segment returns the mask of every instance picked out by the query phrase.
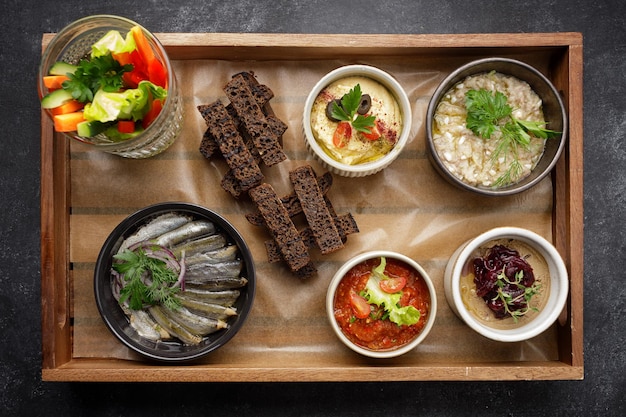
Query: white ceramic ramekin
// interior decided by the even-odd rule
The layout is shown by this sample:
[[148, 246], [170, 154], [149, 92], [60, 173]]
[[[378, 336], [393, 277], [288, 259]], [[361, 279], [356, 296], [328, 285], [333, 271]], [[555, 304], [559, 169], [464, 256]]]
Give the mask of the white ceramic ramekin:
[[[366, 252], [352, 258], [342, 265], [335, 274], [330, 283], [327, 291], [326, 300], [326, 308], [329, 321], [337, 337], [348, 347], [354, 351], [362, 355], [374, 358], [390, 358], [402, 355], [412, 350], [420, 344], [428, 335], [435, 321], [437, 309], [437, 301], [435, 289], [431, 279], [422, 266], [412, 259], [404, 255], [395, 252], [378, 250]], [[422, 330], [413, 340], [406, 344], [395, 349], [383, 350], [372, 350], [357, 345], [348, 339], [341, 329], [336, 320], [334, 314], [334, 301], [336, 289], [343, 278], [353, 267], [366, 260], [380, 257], [391, 258], [404, 262], [416, 270], [424, 280], [428, 288], [430, 296], [430, 308], [427, 320]]]
[[[375, 174], [390, 165], [398, 156], [408, 141], [412, 123], [412, 115], [410, 103], [407, 94], [397, 80], [389, 74], [375, 67], [364, 65], [350, 65], [338, 68], [325, 75], [314, 87], [309, 94], [306, 100], [303, 113], [303, 129], [307, 148], [321, 163], [327, 169], [331, 172], [346, 177], [360, 177]], [[402, 114], [403, 126], [397, 142], [388, 154], [378, 160], [366, 163], [350, 165], [335, 160], [326, 153], [314, 137], [311, 127], [311, 112], [313, 104], [316, 98], [323, 89], [335, 81], [349, 76], [364, 76], [379, 82], [391, 92], [399, 104]]]
[[[490, 230], [466, 242], [455, 251], [449, 260], [444, 273], [444, 288], [447, 301], [451, 308], [467, 325], [480, 334], [493, 340], [504, 342], [516, 342], [533, 338], [548, 329], [557, 319], [564, 307], [567, 300], [569, 289], [568, 271], [560, 255], [553, 245], [544, 238], [533, 232], [525, 229], [514, 227], [498, 227]], [[532, 321], [513, 329], [497, 329], [489, 327], [476, 319], [467, 309], [462, 301], [460, 280], [465, 266], [475, 254], [477, 249], [491, 241], [508, 238], [518, 240], [531, 246], [544, 258], [548, 265], [550, 277], [550, 294], [545, 306]]]

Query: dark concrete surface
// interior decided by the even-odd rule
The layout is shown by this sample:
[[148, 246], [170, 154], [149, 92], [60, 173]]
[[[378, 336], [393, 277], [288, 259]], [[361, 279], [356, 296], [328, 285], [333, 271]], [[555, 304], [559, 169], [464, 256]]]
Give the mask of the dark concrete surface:
[[[1, 40], [0, 45], [0, 112], [3, 127], [0, 142], [1, 229], [0, 243], [0, 414], [34, 416], [201, 415], [258, 416], [328, 416], [413, 415], [446, 416], [456, 415], [533, 416], [626, 416], [626, 320], [621, 315], [626, 313], [626, 224], [626, 99], [626, 6], [623, 0], [561, 0], [491, 1], [459, 0], [375, 1], [261, 0], [93, 1], [3, 0], [0, 15]], [[584, 107], [585, 285], [584, 289], [585, 375], [584, 381], [445, 383], [441, 382], [383, 383], [203, 384], [105, 384], [45, 383], [41, 381], [40, 283], [39, 217], [40, 111], [35, 87], [42, 32], [56, 32], [69, 22], [83, 16], [101, 13], [125, 15], [156, 32], [438, 33], [577, 31], [584, 34]]]

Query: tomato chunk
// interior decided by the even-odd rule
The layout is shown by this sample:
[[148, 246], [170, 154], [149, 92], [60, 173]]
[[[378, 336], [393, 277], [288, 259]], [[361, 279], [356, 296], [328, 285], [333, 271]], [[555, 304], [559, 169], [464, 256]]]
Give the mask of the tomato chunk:
[[367, 140], [372, 141], [376, 140], [381, 137], [381, 134], [379, 129], [377, 125], [374, 126], [370, 128], [370, 133], [363, 133], [363, 138], [364, 136]]
[[367, 318], [370, 314], [371, 310], [370, 305], [365, 298], [353, 291], [351, 291], [350, 296], [350, 300], [354, 315], [358, 318], [362, 319]]
[[351, 137], [352, 133], [352, 128], [349, 122], [343, 121], [338, 123], [338, 125], [333, 135], [333, 143], [335, 147], [341, 148], [345, 146], [349, 141]]
[[402, 276], [398, 277], [392, 277], [388, 279], [382, 280], [379, 285], [382, 291], [391, 294], [401, 291], [405, 287], [407, 283], [407, 279]]

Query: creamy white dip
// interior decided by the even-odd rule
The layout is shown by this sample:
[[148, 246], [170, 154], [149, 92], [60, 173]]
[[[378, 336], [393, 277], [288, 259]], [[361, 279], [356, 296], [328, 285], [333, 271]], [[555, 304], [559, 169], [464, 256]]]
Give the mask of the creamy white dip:
[[[311, 129], [316, 140], [328, 155], [339, 162], [352, 165], [374, 161], [386, 155], [395, 145], [402, 129], [402, 114], [398, 102], [387, 88], [380, 83], [368, 77], [354, 76], [340, 79], [332, 83], [323, 89], [313, 103], [311, 114]], [[342, 97], [359, 84], [363, 94], [369, 94], [371, 98], [371, 107], [368, 114], [376, 117], [376, 125], [381, 134], [380, 138], [370, 141], [355, 129], [351, 129], [351, 137], [345, 146], [338, 147], [333, 144], [333, 137], [339, 123], [329, 119], [326, 115], [326, 108], [329, 102]]]
[[500, 154], [497, 159], [492, 158], [502, 134], [497, 130], [490, 139], [484, 139], [475, 135], [466, 125], [467, 112], [465, 105], [465, 95], [467, 91], [484, 89], [492, 92], [499, 91], [507, 97], [507, 104], [513, 108], [513, 116], [519, 120], [544, 122], [542, 107], [542, 101], [527, 83], [515, 77], [495, 72], [490, 72], [468, 77], [456, 85], [445, 94], [438, 105], [433, 120], [433, 140], [436, 151], [445, 166], [451, 174], [469, 185], [490, 187], [509, 170], [511, 161], [517, 158], [521, 165], [522, 169], [519, 175], [510, 182], [515, 183], [528, 176], [542, 156], [545, 145], [545, 139], [532, 137], [528, 150], [518, 145], [518, 153], [517, 157], [510, 151]]

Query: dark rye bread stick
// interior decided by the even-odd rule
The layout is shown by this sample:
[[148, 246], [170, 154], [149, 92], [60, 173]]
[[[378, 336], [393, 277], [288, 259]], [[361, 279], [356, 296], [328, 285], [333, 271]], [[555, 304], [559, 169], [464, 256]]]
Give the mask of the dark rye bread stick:
[[[271, 130], [276, 136], [282, 147], [282, 137], [288, 126], [276, 116], [270, 104], [270, 100], [274, 97], [273, 91], [266, 85], [260, 84], [252, 72], [241, 72], [232, 77], [239, 76], [245, 80], [255, 100], [265, 116], [267, 124]], [[254, 142], [246, 140], [249, 135], [245, 127], [241, 121], [232, 103], [227, 103], [226, 108], [239, 132], [245, 139], [246, 145], [255, 157], [259, 156], [256, 148]], [[200, 152], [205, 158], [209, 159], [219, 152], [219, 147], [208, 127], [203, 135], [199, 148]], [[223, 181], [223, 188], [237, 198], [241, 192], [240, 188], [230, 171], [227, 176]], [[261, 163], [260, 159], [255, 158], [258, 165]]]
[[[359, 232], [356, 222], [350, 213], [336, 217], [335, 222], [338, 230], [341, 230], [342, 234], [342, 241], [345, 241], [348, 234], [357, 233]], [[276, 263], [283, 260], [279, 249], [275, 242], [270, 240], [264, 242], [265, 244], [269, 263]], [[317, 246], [317, 243], [314, 237], [312, 229], [308, 227], [306, 227], [299, 231], [300, 237], [307, 247], [312, 248]]]
[[264, 177], [259, 167], [235, 126], [224, 105], [219, 100], [211, 104], [197, 106], [209, 129], [211, 134], [215, 139], [228, 165], [232, 171], [242, 190], [246, 191], [260, 184]]
[[290, 171], [289, 175], [296, 194], [308, 223], [313, 232], [314, 237], [320, 250], [324, 254], [328, 254], [343, 248], [343, 243], [335, 225], [333, 218], [327, 207], [327, 202], [317, 183], [316, 176], [311, 166], [304, 165]]
[[[269, 263], [277, 263], [283, 261], [283, 257], [275, 241], [270, 239], [264, 242], [265, 245]], [[313, 275], [317, 270], [317, 269], [311, 260], [306, 265], [295, 271], [291, 271], [299, 278], [307, 278]], [[299, 232], [299, 233], [304, 242], [307, 247], [314, 247], [315, 245], [313, 234], [310, 228], [307, 228]]]
[[256, 101], [252, 92], [247, 84], [246, 79], [241, 73], [232, 78], [230, 82], [223, 88], [227, 96], [240, 119], [248, 132], [253, 139], [256, 147], [264, 163], [268, 166], [272, 166], [285, 160], [286, 156], [283, 151], [278, 138], [274, 133], [267, 121], [266, 117], [261, 108]]
[[203, 137], [200, 144], [199, 151], [205, 158], [209, 159], [216, 153], [220, 151], [219, 146], [216, 141], [214, 137], [211, 133], [211, 129], [207, 127], [206, 131], [204, 132]]
[[[239, 198], [244, 191], [240, 186], [231, 169], [224, 176], [221, 182], [222, 188], [228, 192], [234, 197]], [[245, 145], [250, 151], [256, 163], [260, 166], [262, 162], [261, 158], [251, 139], [245, 130], [242, 130], [241, 133], [244, 138]], [[257, 211], [257, 225], [263, 225], [263, 220], [261, 215]], [[203, 152], [202, 146], [199, 152]]]
[[311, 262], [307, 247], [300, 236], [287, 211], [276, 194], [274, 189], [270, 184], [264, 183], [248, 191], [251, 198], [258, 208], [264, 219], [264, 221], [276, 244], [282, 257], [287, 263], [292, 271], [296, 271], [304, 267]]
[[[270, 104], [270, 99], [274, 97], [274, 93], [270, 88], [265, 85], [259, 83], [255, 76], [253, 72], [242, 72], [237, 74], [234, 74], [232, 78], [239, 76], [243, 78], [254, 95], [260, 107], [262, 107], [263, 112], [267, 117], [276, 118], [273, 110]], [[285, 127], [286, 130], [286, 124]]]
[[[256, 102], [261, 109], [271, 130], [276, 136], [280, 143], [282, 136], [288, 127], [285, 123], [276, 116], [270, 104], [270, 100], [274, 97], [273, 91], [265, 85], [259, 84], [257, 79], [250, 72], [243, 72], [232, 76], [241, 76], [247, 84]], [[227, 109], [235, 121], [236, 125], [242, 130], [245, 130], [245, 125], [243, 125], [232, 103], [228, 103]]]
[[[234, 174], [232, 168], [224, 174], [221, 183], [222, 188], [231, 194], [234, 198], [239, 198], [244, 192]], [[256, 164], [260, 166], [262, 161], [258, 152], [252, 143], [252, 139], [251, 139], [244, 130], [241, 133], [243, 137], [245, 145], [249, 150]]]
[[[291, 194], [281, 197], [281, 201], [287, 210], [291, 218], [303, 212], [302, 211], [302, 206], [295, 192], [291, 193]], [[332, 185], [332, 176], [328, 171], [321, 176], [317, 177], [317, 184], [322, 194], [326, 194]], [[256, 226], [264, 226], [264, 221], [262, 215], [257, 211], [245, 215], [246, 219], [252, 224]]]
[[[268, 103], [274, 96], [273, 91], [265, 85], [259, 84], [253, 76], [245, 77], [251, 87], [252, 85], [250, 79], [255, 81], [251, 89], [257, 103], [265, 109], [266, 103], [269, 109], [271, 109]], [[202, 155], [209, 159], [217, 152], [219, 151], [219, 147], [209, 129], [208, 127], [203, 136], [200, 146], [200, 151]], [[270, 123], [275, 132], [281, 132], [276, 135], [282, 135], [286, 129], [286, 125], [279, 120], [271, 120], [268, 116], [268, 123]], [[227, 111], [231, 116], [235, 125], [239, 130], [241, 122], [238, 117], [236, 112], [231, 103], [226, 106]], [[271, 118], [276, 119], [272, 112]]]

